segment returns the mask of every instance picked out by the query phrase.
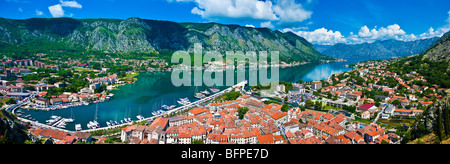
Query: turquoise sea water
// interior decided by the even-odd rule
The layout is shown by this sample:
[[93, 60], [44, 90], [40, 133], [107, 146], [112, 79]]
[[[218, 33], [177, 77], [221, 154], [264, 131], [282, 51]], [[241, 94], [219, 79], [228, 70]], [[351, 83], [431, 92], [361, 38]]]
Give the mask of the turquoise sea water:
[[[202, 91], [211, 87], [201, 86], [183, 86], [177, 87], [172, 84], [171, 79], [171, 72], [143, 72], [137, 77], [139, 80], [133, 84], [129, 84], [118, 87], [118, 89], [111, 92], [115, 95], [112, 100], [100, 103], [98, 103], [97, 120], [102, 128], [106, 126], [106, 121], [112, 120], [119, 122], [124, 118], [130, 118], [137, 121], [136, 116], [140, 114], [145, 117], [150, 117], [152, 112], [161, 109], [161, 105], [178, 105], [176, 101], [180, 98], [188, 97], [191, 101], [196, 100], [192, 95], [196, 92]], [[298, 80], [308, 81], [325, 79], [334, 73], [338, 73], [347, 71], [352, 69], [344, 66], [355, 62], [338, 62], [336, 63], [314, 64], [310, 64], [292, 67], [283, 68], [279, 68], [279, 80], [284, 81], [294, 82]], [[74, 123], [67, 123], [66, 130], [75, 130], [75, 124], [81, 124], [83, 129], [87, 129], [86, 124], [95, 119], [95, 115], [97, 104], [91, 104], [89, 105], [51, 111], [40, 111], [20, 109], [24, 115], [30, 115], [42, 124], [53, 115], [57, 115], [68, 119], [72, 114], [75, 121]], [[228, 86], [216, 87], [223, 90]], [[224, 72], [224, 79], [226, 77]], [[246, 76], [248, 80], [248, 73]]]

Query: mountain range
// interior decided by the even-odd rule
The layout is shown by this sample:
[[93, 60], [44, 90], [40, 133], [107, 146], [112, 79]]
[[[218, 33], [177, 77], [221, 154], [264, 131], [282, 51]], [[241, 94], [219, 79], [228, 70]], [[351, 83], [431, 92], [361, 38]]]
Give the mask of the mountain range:
[[388, 59], [393, 57], [397, 57], [408, 56], [418, 54], [429, 48], [433, 43], [439, 39], [437, 36], [433, 38], [425, 39], [413, 41], [406, 42], [392, 39], [386, 40], [382, 40], [376, 41], [372, 43], [352, 44], [345, 44], [339, 43], [332, 46], [321, 52], [325, 55], [337, 58], [341, 58], [349, 60], [367, 60], [384, 59]]
[[267, 28], [259, 28], [245, 27], [237, 25], [227, 25], [216, 23], [181, 23], [166, 21], [150, 20], [133, 17], [125, 20], [115, 19], [83, 19], [61, 18], [34, 18], [21, 20], [13, 19], [0, 18], [0, 52], [22, 51], [38, 49], [45, 52], [56, 49], [65, 49], [85, 51], [101, 51], [107, 53], [157, 53], [164, 50], [171, 52], [179, 50], [185, 50], [192, 53], [194, 43], [202, 43], [203, 51], [217, 51], [224, 55], [226, 51], [273, 51], [279, 51], [280, 56], [280, 60], [287, 62], [297, 61], [302, 62], [319, 62], [323, 60], [333, 60], [334, 58], [323, 55], [315, 49], [313, 45], [303, 38], [291, 32], [274, 31]]

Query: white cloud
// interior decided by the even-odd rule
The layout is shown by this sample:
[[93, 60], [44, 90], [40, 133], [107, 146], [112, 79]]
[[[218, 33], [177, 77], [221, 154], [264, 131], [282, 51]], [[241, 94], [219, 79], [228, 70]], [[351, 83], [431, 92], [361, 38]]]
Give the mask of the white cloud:
[[280, 19], [280, 23], [286, 23], [301, 22], [307, 19], [311, 18], [312, 12], [313, 11], [308, 11], [303, 8], [302, 4], [298, 3], [298, 4], [293, 0], [277, 0], [277, 4], [273, 7], [273, 11], [278, 15]]
[[423, 33], [418, 36], [419, 39], [422, 39], [436, 37], [440, 37], [447, 32], [450, 31], [450, 11], [448, 11], [448, 18], [446, 20], [447, 24], [441, 27], [436, 30], [434, 28], [430, 27], [427, 31], [428, 32]]
[[60, 2], [61, 6], [68, 7], [78, 8], [82, 8], [82, 5], [75, 1], [66, 1], [60, 0]]
[[255, 26], [250, 24], [246, 24], [248, 25], [245, 25], [245, 27], [255, 28]]
[[395, 24], [384, 27], [369, 29], [366, 25], [360, 28], [356, 35], [351, 31], [349, 36], [342, 35], [340, 31], [336, 31], [330, 30], [323, 28], [317, 29], [313, 31], [301, 31], [304, 29], [298, 28], [297, 29], [293, 28], [283, 29], [284, 32], [291, 31], [300, 36], [303, 37], [310, 42], [314, 44], [325, 45], [333, 45], [338, 43], [355, 44], [366, 43], [370, 43], [379, 40], [393, 39], [407, 41], [411, 41], [423, 38], [424, 37], [418, 37], [413, 34], [407, 35], [405, 31], [401, 29], [399, 25]]
[[266, 2], [255, 0], [194, 0], [197, 6], [192, 9], [190, 13], [196, 14], [208, 19], [226, 18], [243, 19], [266, 20], [278, 20], [277, 16], [273, 13], [272, 8], [272, 1], [264, 1]]
[[50, 12], [53, 17], [63, 17], [64, 15], [64, 10], [63, 10], [61, 5], [59, 4], [51, 6], [48, 7], [48, 8]]
[[[310, 18], [311, 18], [312, 12], [305, 9], [303, 5], [292, 0], [166, 0], [169, 2], [192, 2], [196, 4], [196, 6], [192, 8], [191, 13], [194, 14], [199, 15], [203, 18], [216, 21], [217, 20], [226, 19], [259, 21], [263, 24], [273, 26], [274, 24], [281, 25], [301, 22]], [[307, 1], [304, 3], [311, 3], [311, 1]], [[270, 24], [267, 22], [270, 21]]]
[[[82, 9], [82, 5], [75, 1], [66, 1], [60, 0], [60, 4], [52, 5], [54, 6], [49, 6], [48, 8], [53, 17], [61, 17], [65, 16], [72, 17], [73, 15], [73, 13], [68, 14], [70, 15], [65, 15], [64, 11], [62, 7], [69, 7]], [[36, 12], [37, 16], [39, 14], [37, 10]]]
[[387, 27], [382, 27], [378, 29], [376, 27], [371, 30], [365, 25], [359, 30], [358, 35], [359, 37], [364, 38], [368, 40], [387, 39], [393, 39], [406, 34], [404, 30], [402, 30], [398, 24], [392, 24], [394, 25], [390, 25]]
[[43, 15], [43, 12], [39, 10], [36, 9], [36, 11], [35, 9], [36, 15], [40, 16]]
[[259, 25], [262, 27], [271, 28], [269, 29], [274, 28], [274, 25], [270, 22], [272, 21], [266, 21], [268, 22], [263, 22]]
[[18, 8], [19, 12], [23, 12], [23, 9], [20, 7]]
[[322, 28], [314, 30], [315, 31], [296, 31], [296, 29], [293, 29], [289, 28], [283, 29], [283, 32], [287, 32], [290, 31], [302, 37], [303, 37], [310, 42], [314, 44], [325, 45], [333, 45], [337, 43], [342, 43], [346, 42], [346, 38], [338, 31], [328, 30], [322, 27]]
[[358, 33], [359, 36], [362, 37], [371, 37], [372, 35], [372, 34], [367, 26], [363, 26], [363, 28], [362, 26]]

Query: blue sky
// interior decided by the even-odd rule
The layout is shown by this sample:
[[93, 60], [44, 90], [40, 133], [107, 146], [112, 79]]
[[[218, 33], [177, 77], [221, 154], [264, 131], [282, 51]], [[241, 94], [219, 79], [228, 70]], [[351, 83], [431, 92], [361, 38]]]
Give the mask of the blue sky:
[[0, 0], [0, 17], [19, 19], [24, 19], [38, 17], [47, 18], [60, 17], [83, 18], [109, 18], [126, 19], [130, 17], [138, 17], [146, 19], [166, 20], [178, 22], [215, 22], [227, 24], [238, 24], [244, 26], [264, 27], [285, 32], [290, 31], [305, 38], [314, 44], [325, 44], [330, 45], [338, 43], [348, 43], [352, 44], [370, 42], [377, 40], [394, 39], [407, 41], [439, 36], [450, 30], [450, 0], [444, 0], [327, 0]]

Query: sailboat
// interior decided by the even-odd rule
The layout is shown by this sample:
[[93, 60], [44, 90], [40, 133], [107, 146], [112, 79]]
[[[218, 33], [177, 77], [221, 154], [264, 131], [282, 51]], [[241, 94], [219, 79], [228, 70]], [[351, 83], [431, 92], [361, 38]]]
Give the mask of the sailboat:
[[68, 123], [70, 123], [74, 122], [74, 118], [73, 109], [71, 109], [71, 117], [69, 118], [64, 118], [64, 121]]
[[144, 117], [140, 114], [141, 108], [141, 107], [140, 105], [139, 112], [139, 113], [136, 117], [140, 120], [144, 119]]
[[91, 129], [95, 129], [100, 127], [98, 122], [97, 122], [98, 106], [98, 102], [96, 105], [96, 109], [94, 119], [94, 121], [89, 121], [89, 124], [88, 122], [87, 127]]

